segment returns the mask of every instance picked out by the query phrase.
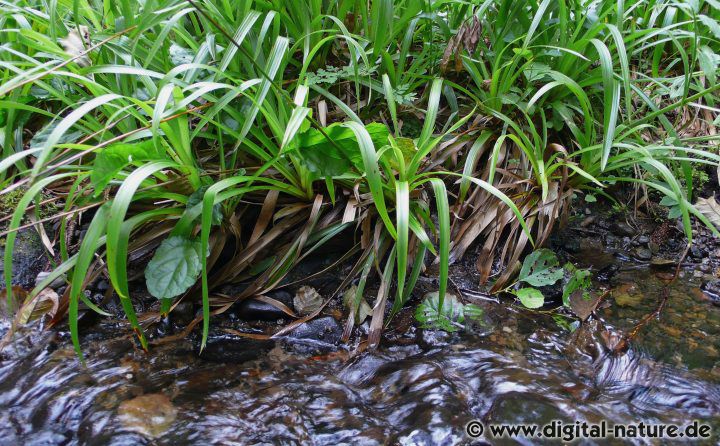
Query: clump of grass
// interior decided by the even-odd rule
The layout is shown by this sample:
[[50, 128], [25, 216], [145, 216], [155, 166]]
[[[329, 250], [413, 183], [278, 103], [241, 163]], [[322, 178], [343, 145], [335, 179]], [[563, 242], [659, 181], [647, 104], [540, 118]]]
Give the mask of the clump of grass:
[[[374, 308], [369, 342], [377, 345], [391, 297], [391, 316], [406, 303], [430, 253], [440, 265], [438, 307], [443, 308], [449, 264], [478, 242], [484, 254], [478, 268], [486, 281], [497, 254], [506, 269], [493, 288], [502, 290], [529, 247], [541, 245], [568, 210], [571, 196], [577, 191], [603, 197], [608, 183], [636, 183], [675, 200], [689, 240], [691, 215], [714, 227], [693, 205], [693, 163], [716, 166], [720, 160], [712, 136], [687, 134], [680, 110], [702, 110], [704, 118], [716, 116], [719, 41], [716, 3], [617, 2], [533, 1], [440, 2], [392, 1], [277, 2], [208, 0], [109, 3], [103, 10], [77, 0], [50, 5], [23, 0], [6, 4], [0, 15], [0, 101], [1, 193], [24, 190], [5, 233], [10, 260], [15, 234], [27, 210], [45, 190], [65, 200], [60, 222], [58, 267], [29, 294], [31, 298], [63, 273], [72, 279], [65, 296], [73, 340], [80, 355], [77, 320], [81, 301], [100, 312], [81, 291], [101, 271], [106, 271], [134, 331], [146, 346], [128, 285], [128, 255], [150, 249], [156, 252], [146, 271], [148, 290], [159, 299], [160, 314], [167, 314], [181, 300], [198, 300], [202, 306], [202, 328], [204, 344], [212, 317], [237, 301], [273, 289], [296, 264], [342, 232], [358, 228], [359, 238], [354, 274], [361, 290], [369, 276], [377, 273], [381, 284]], [[66, 241], [81, 212], [91, 221], [77, 249]], [[231, 298], [213, 293], [225, 283], [246, 283], [245, 291]], [[70, 50], [67, 37], [75, 32], [77, 44]]]

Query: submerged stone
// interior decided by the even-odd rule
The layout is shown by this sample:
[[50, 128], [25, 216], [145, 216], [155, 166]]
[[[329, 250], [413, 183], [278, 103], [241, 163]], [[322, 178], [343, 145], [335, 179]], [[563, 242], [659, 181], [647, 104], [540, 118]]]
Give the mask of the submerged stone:
[[627, 223], [622, 221], [618, 222], [613, 222], [610, 227], [610, 231], [614, 234], [621, 237], [625, 236], [629, 237], [634, 236], [636, 232], [634, 228]]
[[486, 416], [486, 421], [494, 423], [517, 424], [524, 424], [522, 423], [544, 425], [548, 424], [554, 420], [572, 422], [561, 410], [548, 401], [542, 399], [537, 396], [518, 392], [511, 392], [498, 398], [494, 403]]
[[175, 420], [178, 412], [168, 397], [165, 394], [157, 393], [140, 396], [123, 402], [118, 409], [118, 417], [125, 428], [143, 435], [150, 438], [155, 438], [160, 436], [168, 430]]
[[261, 340], [228, 334], [214, 334], [210, 333], [204, 349], [200, 352], [200, 336], [195, 341], [195, 350], [200, 358], [210, 361], [232, 363], [241, 363], [257, 359], [272, 349], [275, 345], [275, 341], [271, 340]]

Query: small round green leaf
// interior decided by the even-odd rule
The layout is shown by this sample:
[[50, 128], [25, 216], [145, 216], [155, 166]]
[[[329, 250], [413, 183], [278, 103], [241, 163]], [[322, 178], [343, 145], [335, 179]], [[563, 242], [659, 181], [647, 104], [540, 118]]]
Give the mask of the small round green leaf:
[[172, 298], [186, 292], [197, 280], [201, 271], [201, 244], [199, 240], [194, 240], [179, 236], [171, 236], [164, 240], [156, 251], [152, 259], [148, 264], [145, 271], [146, 284], [150, 294], [159, 299]]
[[522, 288], [515, 293], [523, 305], [528, 308], [534, 309], [542, 307], [544, 304], [544, 297], [542, 293], [538, 289], [532, 288]]

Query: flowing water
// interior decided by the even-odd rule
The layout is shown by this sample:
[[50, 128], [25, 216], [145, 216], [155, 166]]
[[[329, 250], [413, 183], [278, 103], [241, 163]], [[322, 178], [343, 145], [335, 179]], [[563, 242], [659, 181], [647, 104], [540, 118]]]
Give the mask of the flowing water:
[[[624, 423], [644, 421], [683, 424], [696, 418], [720, 433], [720, 308], [711, 304], [688, 273], [668, 287], [668, 302], [660, 317], [643, 328], [622, 356], [608, 353], [606, 340], [628, 330], [658, 305], [664, 284], [658, 273], [647, 266], [618, 262], [620, 268], [609, 283], [615, 291], [597, 312], [598, 320], [580, 325], [573, 333], [559, 326], [550, 314], [532, 313], [488, 300], [477, 300], [485, 312], [484, 322], [471, 325], [460, 333], [446, 334], [416, 329], [406, 314], [406, 328], [390, 332], [377, 352], [337, 351], [322, 355], [300, 354], [279, 344], [251, 361], [217, 362], [198, 358], [191, 340], [153, 347], [149, 354], [137, 351], [127, 338], [112, 338], [121, 332], [109, 322], [102, 322], [83, 338], [86, 368], [79, 365], [65, 332], [31, 332], [4, 351], [0, 367], [0, 444], [121, 444], [454, 444], [487, 443], [465, 437], [465, 424], [475, 418], [487, 423], [546, 423], [552, 420]], [[616, 262], [612, 255], [596, 255], [588, 263]], [[493, 444], [513, 444], [513, 440], [486, 440]]]

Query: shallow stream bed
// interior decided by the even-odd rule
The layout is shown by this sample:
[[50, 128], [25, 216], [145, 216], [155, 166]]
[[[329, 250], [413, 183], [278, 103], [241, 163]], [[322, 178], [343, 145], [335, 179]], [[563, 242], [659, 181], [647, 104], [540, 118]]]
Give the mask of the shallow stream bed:
[[140, 352], [110, 321], [100, 323], [83, 341], [88, 366], [80, 366], [65, 331], [27, 333], [6, 350], [0, 362], [0, 443], [33, 445], [58, 444], [161, 444], [473, 444], [513, 444], [513, 440], [471, 439], [465, 435], [465, 424], [474, 418], [487, 423], [546, 423], [552, 420], [621, 423], [644, 422], [684, 424], [695, 419], [711, 425], [720, 434], [720, 310], [700, 291], [698, 279], [688, 270], [668, 288], [666, 305], [660, 316], [641, 329], [624, 354], [612, 355], [606, 348], [608, 338], [621, 336], [657, 307], [664, 286], [663, 275], [648, 265], [618, 260], [613, 254], [589, 250], [586, 265], [599, 269], [613, 263], [617, 270], [607, 284], [613, 291], [597, 311], [595, 321], [580, 325], [573, 333], [559, 326], [550, 313], [532, 313], [504, 303], [464, 296], [484, 308], [484, 320], [454, 334], [426, 331], [406, 322], [406, 329], [390, 331], [377, 352], [339, 349], [323, 355], [300, 353], [279, 343], [251, 361], [226, 363], [198, 358], [194, 344], [189, 340], [153, 347], [149, 353]]

